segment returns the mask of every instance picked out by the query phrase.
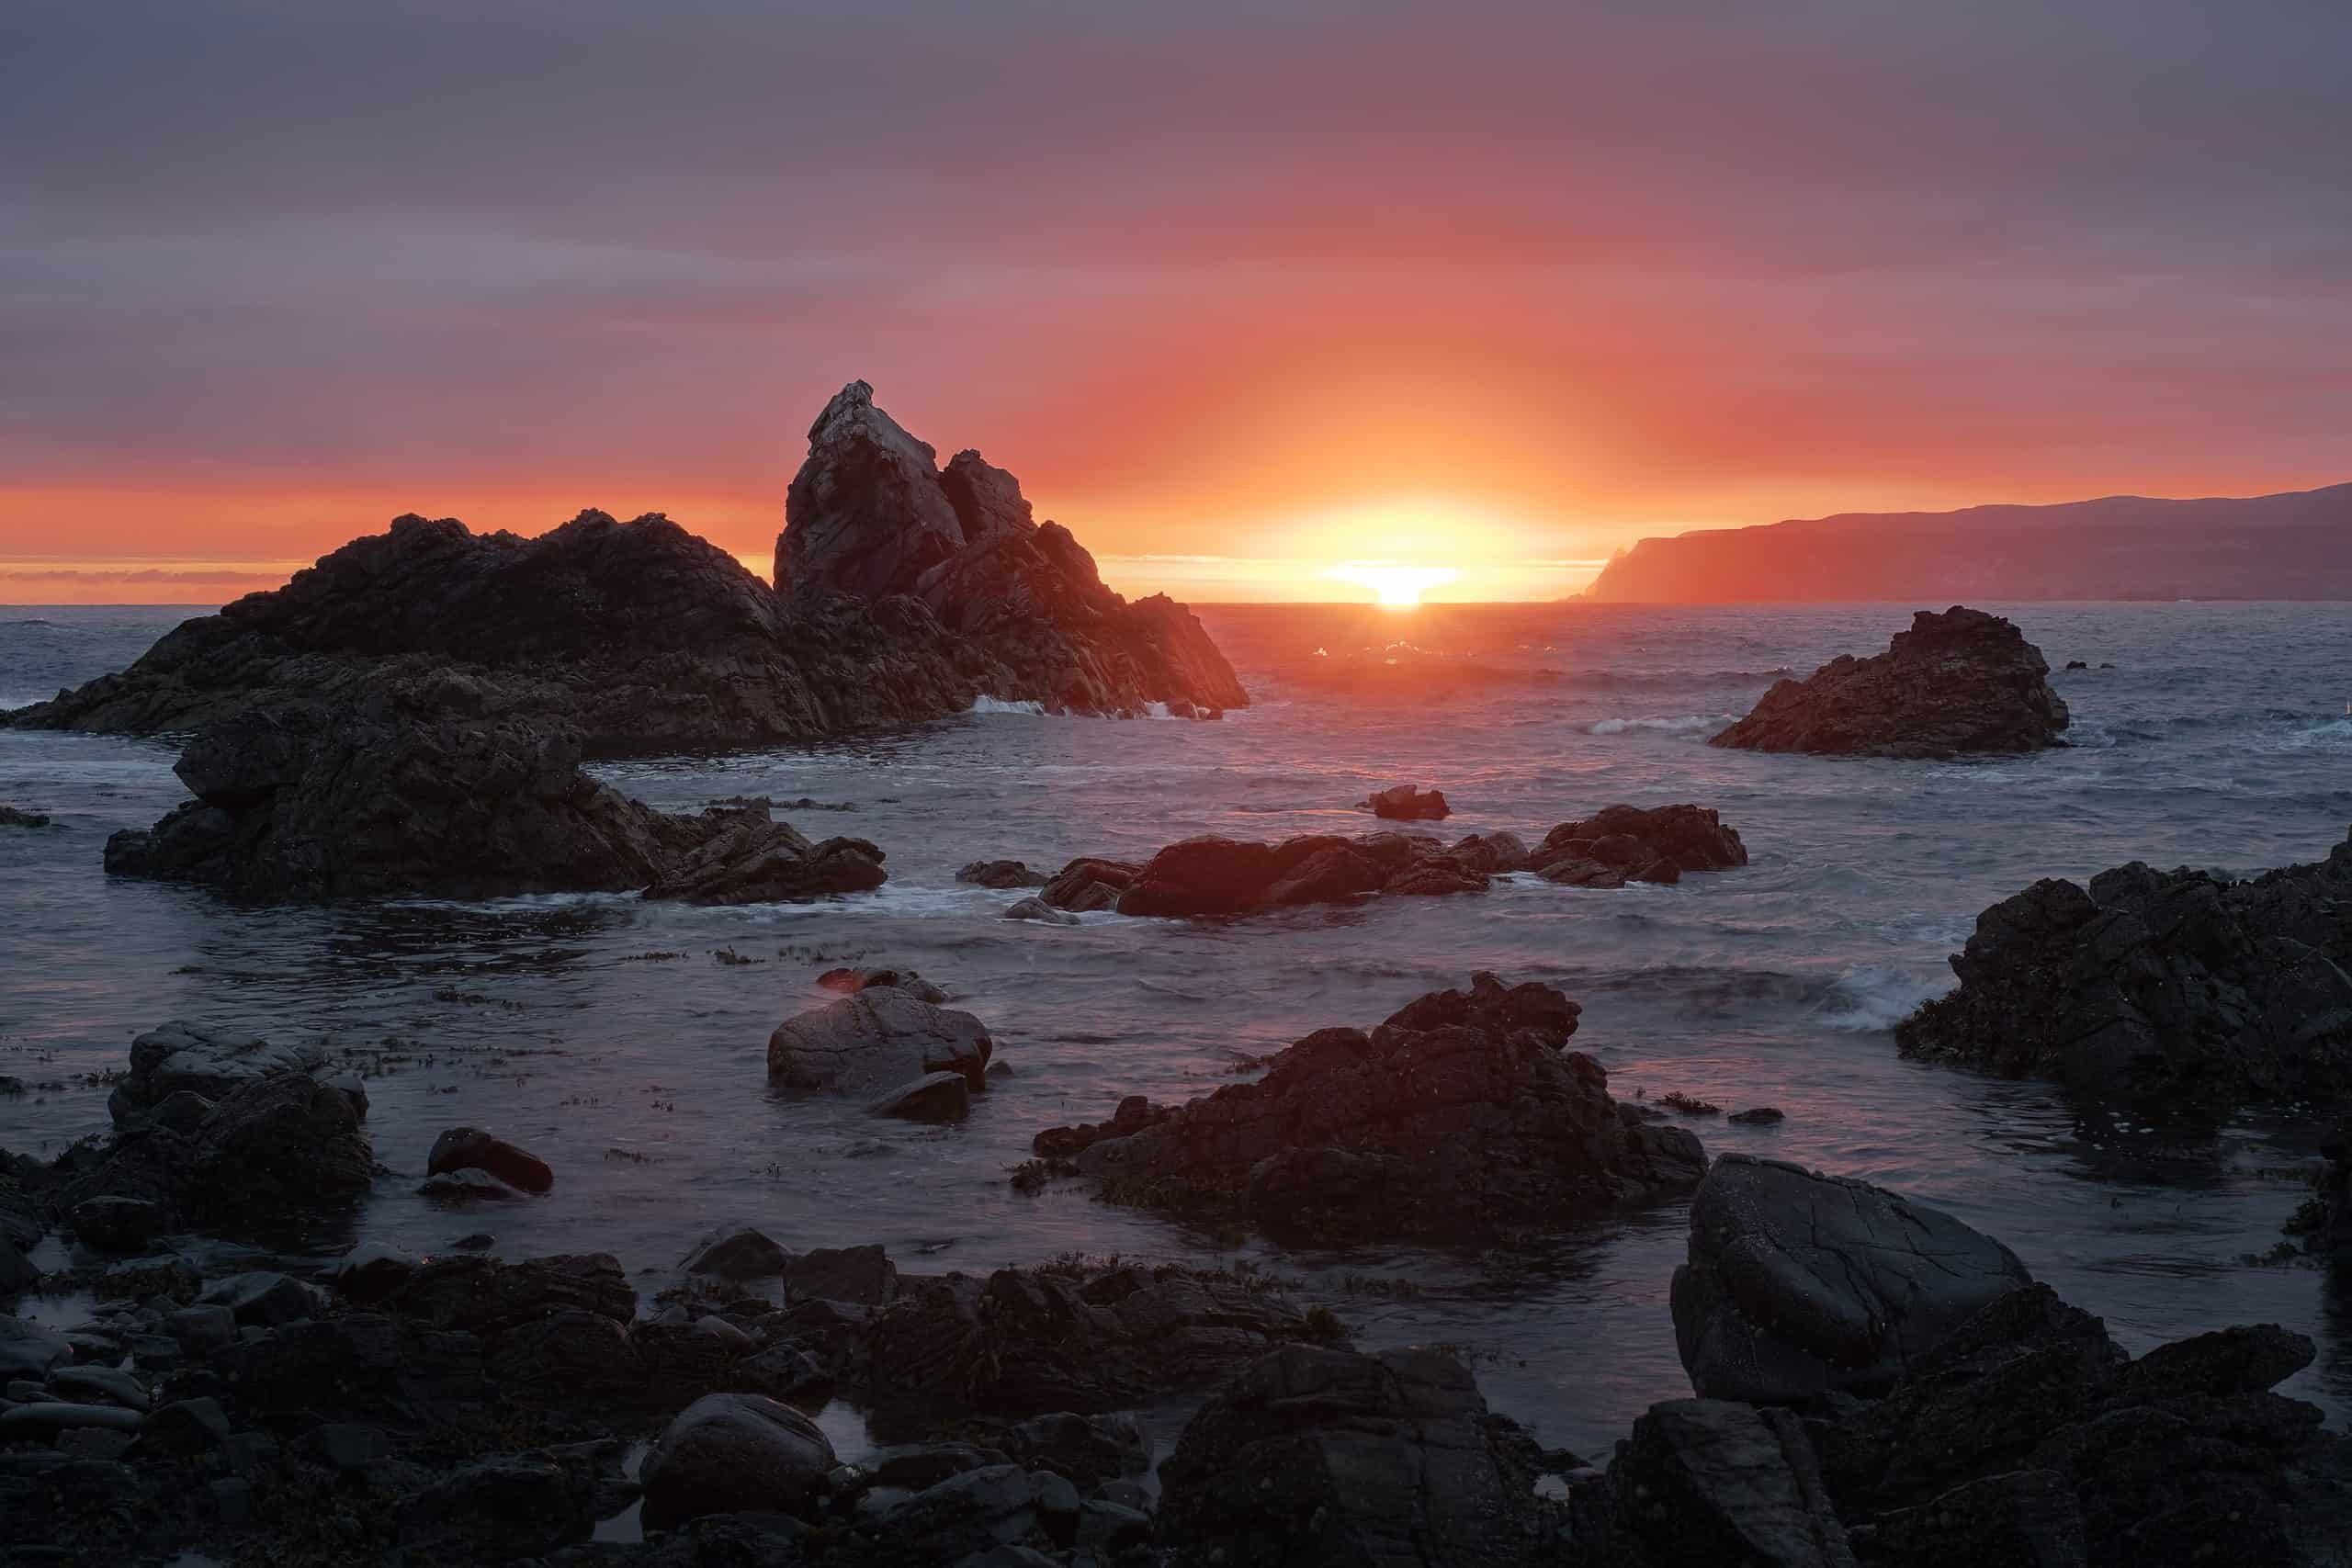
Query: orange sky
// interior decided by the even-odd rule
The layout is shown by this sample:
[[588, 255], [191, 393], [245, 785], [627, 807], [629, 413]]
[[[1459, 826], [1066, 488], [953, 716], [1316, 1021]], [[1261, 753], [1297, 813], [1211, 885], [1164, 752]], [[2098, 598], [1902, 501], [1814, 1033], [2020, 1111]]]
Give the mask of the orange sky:
[[2352, 117], [2335, 74], [2352, 40], [2342, 8], [2260, 4], [2231, 28], [2188, 0], [1902, 8], [1832, 0], [1749, 11], [1680, 0], [1635, 8], [1482, 0], [1441, 17], [1402, 3], [963, 7], [908, 0], [838, 9], [694, 0], [658, 18], [616, 0], [579, 0], [554, 33], [516, 11], [226, 2], [109, 21], [103, 7], [38, 6], [0, 75], [0, 602], [212, 602], [260, 585], [405, 510], [537, 533], [580, 510], [663, 511], [765, 570], [808, 420], [850, 378], [943, 454], [976, 445], [1095, 552], [1115, 587], [1198, 598], [1368, 596], [1330, 574], [1342, 561], [1404, 560], [1458, 571], [1432, 598], [1556, 597], [1640, 535], [1846, 511], [2310, 488], [2352, 478], [2352, 188], [2340, 176]]

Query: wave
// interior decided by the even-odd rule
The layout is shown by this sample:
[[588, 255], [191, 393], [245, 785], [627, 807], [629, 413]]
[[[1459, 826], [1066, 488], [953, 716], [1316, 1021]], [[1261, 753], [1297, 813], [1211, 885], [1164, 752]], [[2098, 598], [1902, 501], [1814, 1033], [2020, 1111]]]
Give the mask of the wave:
[[1634, 691], [1666, 690], [1695, 686], [1767, 683], [1793, 675], [1791, 667], [1778, 666], [1766, 669], [1668, 669], [1647, 671], [1586, 670], [1571, 677], [1579, 685], [1597, 689]]
[[1862, 966], [1842, 972], [1823, 995], [1813, 1015], [1815, 1024], [1838, 1032], [1880, 1032], [1889, 1030], [1926, 1002], [1951, 989], [1950, 978], [1929, 979], [1910, 972], [1885, 966]]
[[967, 712], [974, 715], [1021, 715], [1032, 716], [1045, 716], [1045, 708], [1041, 702], [1031, 700], [1007, 700], [981, 694], [975, 698]]
[[1719, 729], [1736, 721], [1738, 715], [1699, 715], [1672, 717], [1611, 717], [1585, 726], [1586, 732], [1597, 736], [1609, 736], [1635, 731], [1650, 731], [1673, 734], [1691, 733]]

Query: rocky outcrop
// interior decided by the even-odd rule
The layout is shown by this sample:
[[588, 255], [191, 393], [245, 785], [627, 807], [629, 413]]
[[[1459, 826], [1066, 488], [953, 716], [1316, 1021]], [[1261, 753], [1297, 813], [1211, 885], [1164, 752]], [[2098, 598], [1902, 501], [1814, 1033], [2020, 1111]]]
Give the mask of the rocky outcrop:
[[1909, 630], [1894, 636], [1888, 652], [1864, 659], [1842, 655], [1804, 681], [1778, 681], [1746, 717], [1710, 739], [1713, 745], [1762, 750], [1916, 759], [2035, 750], [2059, 745], [2070, 715], [2048, 681], [2047, 662], [2010, 621], [1956, 605], [1943, 614], [1918, 611]]
[[1265, 1356], [1226, 1384], [1190, 1422], [1162, 1471], [1161, 1539], [1186, 1562], [1281, 1563], [1308, 1568], [1496, 1568], [1543, 1561], [1544, 1514], [1534, 1493], [1533, 1443], [1510, 1423], [1489, 1416], [1471, 1373], [1452, 1357], [1430, 1350], [1396, 1350], [1376, 1355], [1297, 1347]]
[[1057, 523], [1036, 524], [1013, 476], [968, 450], [938, 469], [933, 448], [911, 436], [874, 403], [872, 387], [858, 380], [832, 398], [809, 430], [809, 452], [788, 491], [786, 528], [776, 543], [775, 584], [788, 604], [820, 604], [843, 595], [875, 601], [899, 594], [918, 600], [945, 627], [984, 648], [1012, 671], [998, 698], [1039, 701], [1054, 711], [1130, 713], [1151, 702], [1230, 708], [1249, 701], [1228, 665], [1188, 611], [1161, 595], [1131, 604], [1102, 583], [1091, 555]]
[[1724, 869], [1747, 863], [1741, 838], [1710, 808], [1681, 805], [1650, 809], [1615, 805], [1589, 818], [1556, 825], [1534, 852], [1510, 832], [1468, 836], [1450, 846], [1431, 833], [1389, 830], [1354, 837], [1306, 835], [1275, 843], [1205, 835], [1170, 845], [1141, 865], [1086, 856], [1071, 862], [1037, 895], [1048, 906], [1078, 912], [1107, 908], [1130, 916], [1224, 918], [1294, 906], [1348, 901], [1371, 895], [1432, 896], [1485, 891], [1493, 876], [1532, 871], [1550, 881], [1617, 888], [1631, 880], [1674, 883], [1686, 871]]
[[996, 889], [1043, 887], [1049, 879], [1045, 874], [1034, 871], [1021, 860], [1001, 860], [967, 862], [956, 874], [956, 881]]
[[958, 714], [984, 694], [1096, 714], [1139, 710], [1149, 701], [1234, 707], [1248, 697], [1191, 613], [1160, 596], [1129, 604], [1100, 583], [1089, 555], [1057, 525], [1032, 525], [1012, 477], [966, 454], [939, 473], [927, 448], [897, 429], [858, 382], [832, 400], [812, 431], [810, 457], [793, 484], [779, 557], [792, 592], [783, 596], [726, 552], [655, 513], [625, 524], [592, 510], [537, 538], [470, 532], [460, 521], [409, 515], [325, 557], [285, 585], [182, 624], [129, 668], [6, 716], [11, 725], [147, 734], [187, 731], [288, 702], [338, 704], [371, 682], [454, 671], [509, 687], [515, 708], [576, 730], [590, 756], [807, 741]]
[[2049, 878], [1983, 911], [1963, 951], [1951, 959], [1961, 986], [1897, 1025], [1899, 1049], [1916, 1058], [1955, 1062], [2002, 1074], [2053, 1078], [2083, 1093], [2221, 1110], [2261, 1099], [2336, 1099], [2352, 1090], [2352, 836], [2318, 863], [2283, 868], [2241, 883], [2187, 869], [2162, 873], [2138, 862], [2095, 875], [2087, 887]]
[[484, 897], [527, 892], [644, 889], [649, 897], [717, 904], [808, 898], [869, 889], [883, 881], [882, 851], [860, 839], [813, 843], [762, 809], [713, 809], [693, 817], [662, 815], [590, 778], [582, 769], [582, 740], [569, 726], [518, 710], [511, 687], [446, 672], [415, 680], [363, 683], [341, 705], [294, 702], [237, 713], [199, 731], [175, 767], [195, 796], [146, 830], [117, 832], [107, 844], [106, 869], [117, 874], [203, 884], [241, 898], [273, 901], [396, 895]]
[[34, 829], [49, 826], [51, 819], [48, 815], [27, 810], [5, 804], [0, 804], [0, 828], [17, 828]]
[[242, 1032], [172, 1021], [133, 1038], [124, 1076], [110, 1095], [107, 1110], [119, 1128], [145, 1126], [166, 1102], [183, 1094], [205, 1104], [175, 1106], [165, 1121], [199, 1120], [210, 1103], [250, 1083], [291, 1073], [320, 1074], [328, 1066], [325, 1051], [315, 1043], [275, 1043]]
[[1443, 818], [1452, 813], [1442, 791], [1432, 789], [1424, 791], [1410, 784], [1401, 784], [1374, 793], [1363, 804], [1377, 817], [1385, 819], [1414, 820], [1435, 820]]
[[1565, 1050], [1581, 1010], [1555, 988], [1532, 983], [1510, 987], [1482, 973], [1468, 989], [1431, 992], [1403, 1008], [1369, 1034], [1345, 1027], [1317, 1031], [1277, 1055], [1261, 1080], [1230, 1086], [1173, 1111], [1129, 1110], [1087, 1136], [1051, 1128], [1035, 1140], [1040, 1156], [1068, 1157], [1112, 1200], [1241, 1218], [1277, 1233], [1331, 1238], [1487, 1235], [1570, 1227], [1623, 1203], [1690, 1188], [1704, 1171], [1700, 1141], [1682, 1129], [1652, 1125], [1609, 1097], [1606, 1072], [1586, 1054]]
[[2007, 1247], [1936, 1210], [1857, 1180], [1826, 1177], [1787, 1163], [1727, 1153], [1718, 1156], [1692, 1200], [1688, 1262], [1674, 1272], [1671, 1297], [1678, 1348], [1694, 1389], [1703, 1397], [1790, 1404], [1826, 1391], [1880, 1393], [1978, 1310], [2032, 1279]]
[[932, 1073], [951, 1072], [963, 1076], [972, 1092], [983, 1091], [993, 1043], [985, 1026], [971, 1013], [941, 1008], [894, 986], [876, 985], [783, 1021], [769, 1038], [767, 1059], [770, 1080], [785, 1087], [871, 1096], [907, 1088]]

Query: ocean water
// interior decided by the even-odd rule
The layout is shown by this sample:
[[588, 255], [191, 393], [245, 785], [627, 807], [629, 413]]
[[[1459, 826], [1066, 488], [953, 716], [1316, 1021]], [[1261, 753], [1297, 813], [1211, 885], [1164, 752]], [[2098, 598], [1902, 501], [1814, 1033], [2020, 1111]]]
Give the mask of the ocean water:
[[[1622, 1096], [1680, 1091], [1788, 1112], [1775, 1128], [1693, 1122], [1710, 1147], [1775, 1156], [1895, 1187], [1993, 1233], [2132, 1348], [2234, 1321], [2279, 1321], [2320, 1341], [2320, 1363], [2289, 1386], [2342, 1424], [2352, 1408], [2352, 1281], [2308, 1263], [2256, 1263], [2301, 1197], [2317, 1129], [2273, 1113], [2198, 1138], [2078, 1119], [2047, 1089], [1898, 1060], [1892, 1022], [1951, 983], [1946, 963], [1984, 906], [2042, 875], [2083, 876], [2133, 857], [2243, 873], [2323, 855], [2352, 820], [2352, 607], [2301, 605], [2036, 605], [2008, 608], [2052, 662], [2094, 665], [2053, 677], [2075, 713], [2074, 749], [2019, 760], [1934, 763], [1757, 756], [1702, 744], [1781, 673], [1883, 647], [1908, 606], [1681, 609], [1566, 604], [1421, 609], [1209, 607], [1201, 613], [1259, 701], [1220, 723], [1047, 718], [1012, 705], [821, 748], [600, 766], [611, 783], [670, 809], [744, 793], [845, 807], [791, 815], [811, 834], [856, 833], [886, 847], [892, 881], [878, 894], [820, 906], [698, 909], [605, 896], [254, 910], [102, 874], [106, 834], [153, 820], [182, 796], [164, 743], [0, 730], [0, 799], [53, 813], [51, 829], [0, 832], [0, 1071], [45, 1087], [0, 1103], [0, 1147], [47, 1153], [107, 1125], [103, 1086], [134, 1033], [174, 1017], [329, 1039], [379, 1062], [370, 1127], [389, 1176], [349, 1233], [424, 1252], [486, 1229], [505, 1255], [608, 1249], [653, 1284], [710, 1225], [754, 1222], [794, 1247], [881, 1241], [906, 1269], [982, 1269], [1077, 1250], [1262, 1267], [1331, 1306], [1372, 1345], [1446, 1341], [1469, 1354], [1492, 1403], [1556, 1442], [1599, 1456], [1648, 1402], [1685, 1393], [1666, 1303], [1687, 1214], [1667, 1204], [1511, 1252], [1286, 1250], [1098, 1204], [1073, 1186], [1023, 1198], [1005, 1183], [1040, 1127], [1104, 1115], [1120, 1096], [1204, 1094], [1314, 1027], [1373, 1023], [1412, 997], [1482, 969], [1562, 985], [1586, 1005], [1580, 1035]], [[1404, 779], [1442, 786], [1456, 807], [1445, 831], [1543, 829], [1613, 802], [1711, 804], [1746, 836], [1754, 863], [1667, 888], [1571, 889], [1511, 878], [1483, 897], [1392, 900], [1211, 925], [1092, 916], [1072, 930], [1001, 921], [1013, 895], [956, 885], [959, 863], [1005, 855], [1050, 870], [1079, 852], [1136, 856], [1184, 835], [1363, 830], [1367, 791]], [[769, 1091], [763, 1043], [779, 1020], [820, 1001], [816, 974], [850, 961], [914, 966], [989, 1023], [1013, 1069], [958, 1128], [872, 1122], [849, 1103]], [[182, 611], [0, 609], [0, 705], [127, 664]], [[458, 1122], [487, 1125], [538, 1151], [559, 1172], [551, 1197], [507, 1208], [441, 1211], [413, 1193], [434, 1134]]]

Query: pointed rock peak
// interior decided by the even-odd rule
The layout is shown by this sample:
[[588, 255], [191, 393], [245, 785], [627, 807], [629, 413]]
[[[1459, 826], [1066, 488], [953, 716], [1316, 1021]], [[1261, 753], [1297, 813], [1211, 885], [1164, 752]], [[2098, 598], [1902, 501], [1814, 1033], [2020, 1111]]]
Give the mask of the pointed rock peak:
[[1021, 493], [1018, 479], [1008, 470], [989, 464], [976, 448], [957, 452], [943, 472], [942, 484], [970, 543], [997, 534], [1027, 532], [1035, 527], [1031, 504]]
[[809, 429], [808, 435], [812, 444], [819, 441], [826, 431], [836, 420], [855, 417], [859, 411], [873, 411], [873, 387], [864, 379], [856, 379], [848, 383], [830, 400]]

